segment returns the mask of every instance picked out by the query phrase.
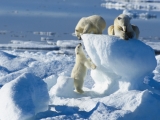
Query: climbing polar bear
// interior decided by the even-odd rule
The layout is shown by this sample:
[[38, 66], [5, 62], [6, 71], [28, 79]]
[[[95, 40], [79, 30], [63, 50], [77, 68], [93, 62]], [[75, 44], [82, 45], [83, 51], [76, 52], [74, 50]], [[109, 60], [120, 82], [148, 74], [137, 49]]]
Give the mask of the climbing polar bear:
[[104, 19], [100, 16], [96, 15], [91, 15], [93, 16], [85, 17], [81, 18], [75, 28], [75, 35], [79, 38], [77, 39], [81, 40], [81, 34], [89, 33], [98, 34], [102, 34], [103, 31], [106, 27], [106, 23]]
[[96, 68], [96, 64], [95, 66], [89, 58], [88, 60], [83, 50], [82, 45], [81, 43], [77, 45], [75, 49], [76, 58], [74, 67], [73, 68], [71, 75], [71, 78], [75, 79], [74, 80], [74, 86], [77, 92], [79, 93], [83, 93], [84, 91], [82, 89], [84, 81], [84, 79], [86, 75], [87, 69], [94, 69]]
[[123, 39], [128, 40], [130, 38], [136, 38], [138, 39], [140, 32], [138, 27], [134, 25], [131, 25], [130, 21], [131, 19], [128, 15], [122, 14], [120, 14], [114, 21], [114, 25], [109, 26], [108, 31], [108, 35], [113, 35], [118, 36]]

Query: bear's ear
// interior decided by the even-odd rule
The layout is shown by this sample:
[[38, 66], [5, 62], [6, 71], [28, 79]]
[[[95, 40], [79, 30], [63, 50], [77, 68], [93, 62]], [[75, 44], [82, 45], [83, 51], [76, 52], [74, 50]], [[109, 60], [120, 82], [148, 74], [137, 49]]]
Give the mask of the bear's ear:
[[123, 18], [119, 17], [118, 16], [118, 20], [121, 20]]

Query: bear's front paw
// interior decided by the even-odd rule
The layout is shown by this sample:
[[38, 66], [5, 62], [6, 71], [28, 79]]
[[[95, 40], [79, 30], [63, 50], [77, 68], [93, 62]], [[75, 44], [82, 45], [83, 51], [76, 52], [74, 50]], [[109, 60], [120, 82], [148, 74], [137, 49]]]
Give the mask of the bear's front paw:
[[121, 37], [122, 39], [126, 40], [130, 39], [129, 38], [126, 33], [123, 33]]
[[92, 62], [91, 58], [88, 58], [89, 61]]
[[134, 33], [132, 32], [128, 32], [127, 34], [129, 38], [134, 38]]
[[85, 92], [81, 89], [78, 89], [74, 90], [74, 91], [80, 94], [83, 94]]
[[96, 65], [92, 64], [92, 69], [96, 69]]

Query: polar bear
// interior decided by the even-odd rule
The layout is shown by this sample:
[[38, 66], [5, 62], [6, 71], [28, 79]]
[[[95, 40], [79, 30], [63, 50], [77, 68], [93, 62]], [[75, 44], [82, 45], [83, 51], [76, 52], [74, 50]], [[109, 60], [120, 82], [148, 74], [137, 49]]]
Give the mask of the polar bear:
[[89, 33], [98, 34], [102, 34], [103, 31], [106, 27], [106, 23], [105, 21], [101, 16], [97, 15], [91, 15], [93, 16], [86, 17], [82, 17], [79, 21], [75, 28], [75, 35], [79, 38], [77, 39], [81, 40], [81, 34]]
[[[138, 27], [134, 25], [131, 25], [133, 30], [134, 30], [134, 31], [136, 35], [136, 37], [134, 38], [138, 39], [139, 37], [140, 32]], [[115, 35], [114, 32], [114, 25], [112, 25], [108, 27], [108, 35]]]
[[88, 59], [85, 54], [82, 47], [82, 44], [81, 43], [77, 45], [75, 49], [76, 58], [75, 63], [75, 64], [71, 73], [71, 78], [75, 79], [74, 80], [74, 86], [77, 92], [79, 93], [83, 93], [84, 91], [82, 89], [84, 81], [84, 79], [86, 75], [87, 69], [95, 69], [96, 67], [96, 65], [90, 60], [92, 59]]
[[114, 25], [109, 26], [108, 31], [108, 35], [113, 35], [118, 36], [123, 39], [128, 40], [130, 38], [136, 38], [138, 39], [140, 32], [138, 27], [134, 25], [131, 25], [130, 20], [131, 19], [128, 15], [122, 14], [120, 14], [114, 21]]

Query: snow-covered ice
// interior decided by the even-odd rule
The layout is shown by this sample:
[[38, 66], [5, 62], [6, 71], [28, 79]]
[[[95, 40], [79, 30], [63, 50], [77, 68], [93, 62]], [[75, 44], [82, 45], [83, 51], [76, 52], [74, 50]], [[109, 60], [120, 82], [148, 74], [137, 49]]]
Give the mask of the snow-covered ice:
[[[42, 42], [31, 41], [15, 40], [11, 40], [11, 43], [7, 44], [0, 44], [0, 49], [7, 49], [11, 50], [15, 49], [22, 50], [32, 50], [30, 51], [37, 50], [54, 50], [54, 53], [61, 54], [72, 54], [72, 55], [74, 54], [73, 50], [79, 42], [80, 44], [81, 42], [82, 41], [70, 40], [57, 40], [55, 43], [53, 40], [41, 41]], [[46, 39], [45, 37], [44, 39]]]
[[[132, 39], [125, 41], [114, 36], [102, 35], [82, 35], [83, 41], [77, 41], [77, 43], [82, 42], [88, 55], [96, 65], [98, 69], [94, 70], [88, 71], [84, 84], [84, 94], [79, 94], [74, 92], [73, 81], [70, 76], [73, 67], [75, 62], [75, 55], [57, 54], [53, 51], [47, 51], [43, 52], [35, 51], [24, 51], [10, 50], [0, 51], [0, 83], [1, 87], [0, 92], [0, 119], [5, 120], [9, 119], [11, 117], [17, 119], [34, 118], [36, 120], [43, 120], [68, 119], [72, 120], [79, 119], [86, 119], [95, 120], [99, 119], [112, 120], [141, 120], [143, 119], [148, 120], [160, 118], [159, 112], [160, 110], [160, 78], [160, 57], [155, 55], [152, 48], [139, 40]], [[69, 41], [60, 41], [60, 45], [68, 45], [73, 43]], [[25, 44], [23, 43], [18, 43], [14, 40], [14, 44]], [[72, 46], [76, 45], [75, 41]], [[74, 53], [74, 49], [70, 50]], [[16, 113], [14, 110], [20, 111]], [[17, 99], [22, 98], [24, 99]]]
[[[0, 45], [0, 116], [0, 120], [14, 119], [19, 120], [33, 119], [38, 120], [95, 120], [160, 120], [160, 113], [160, 55], [154, 55], [154, 51], [160, 52], [159, 43], [159, 22], [160, 0], [106, 0], [104, 1], [90, 0], [90, 4], [86, 4], [85, 0], [79, 1], [69, 0], [71, 1], [61, 0], [48, 0], [22, 1], [11, 1], [2, 1], [0, 5], [1, 26], [0, 35], [1, 44]], [[122, 12], [129, 15], [133, 18], [133, 24], [138, 25], [141, 31], [140, 40], [134, 40], [124, 41], [114, 36], [100, 35], [84, 35], [84, 41], [78, 41], [74, 34], [74, 28], [78, 20], [82, 17], [92, 14], [99, 14], [106, 20], [108, 25], [112, 24], [115, 17]], [[74, 92], [73, 81], [70, 77], [71, 72], [75, 62], [74, 47], [81, 42], [84, 46], [85, 51], [97, 65], [97, 70], [89, 70], [85, 79], [83, 89], [85, 94], [79, 94]], [[107, 34], [106, 29], [103, 34]]]
[[53, 45], [48, 45], [47, 43], [43, 42], [28, 41], [16, 40], [11, 40], [11, 43], [9, 44], [0, 44], [0, 48], [3, 49], [27, 49], [31, 50], [29, 49], [34, 50], [40, 50], [38, 49], [43, 50], [59, 50], [59, 47], [52, 44]]
[[132, 18], [138, 19], [136, 18], [142, 19], [146, 19], [157, 18], [157, 15], [156, 14], [152, 14], [148, 12], [143, 12], [145, 13], [141, 12], [143, 13], [135, 12], [130, 10], [124, 9], [123, 12], [123, 14], [125, 14], [131, 17]]
[[132, 2], [132, 0], [128, 1], [122, 0], [118, 1], [112, 0], [105, 0], [106, 2], [107, 3], [102, 3], [101, 5], [102, 7], [106, 7], [108, 9], [112, 9], [123, 10], [123, 14], [126, 14], [130, 16], [131, 18], [136, 19], [147, 19], [145, 20], [152, 19], [156, 19], [157, 17], [157, 15], [152, 13], [151, 11], [160, 11], [159, 2], [160, 1], [137, 1], [133, 0]]
[[35, 114], [39, 112], [42, 112], [48, 110], [49, 98], [49, 96], [47, 86], [45, 82], [41, 79], [38, 77], [37, 77], [30, 73], [26, 73], [20, 76], [8, 83], [7, 83], [1, 88], [0, 93], [0, 119], [3, 120], [24, 120], [34, 118]]
[[56, 42], [57, 46], [64, 48], [75, 48], [79, 42], [80, 44], [81, 42], [82, 41], [70, 40], [71, 41], [66, 40], [59, 40]]
[[160, 9], [159, 2], [160, 1], [156, 2], [151, 1], [153, 2], [143, 1], [132, 1], [128, 2], [124, 0], [119, 1], [111, 0], [105, 0], [106, 2], [107, 3], [102, 3], [101, 6], [104, 7], [108, 8], [109, 9], [113, 9], [122, 10], [126, 9], [131, 10], [136, 10], [151, 11], [159, 11]]

